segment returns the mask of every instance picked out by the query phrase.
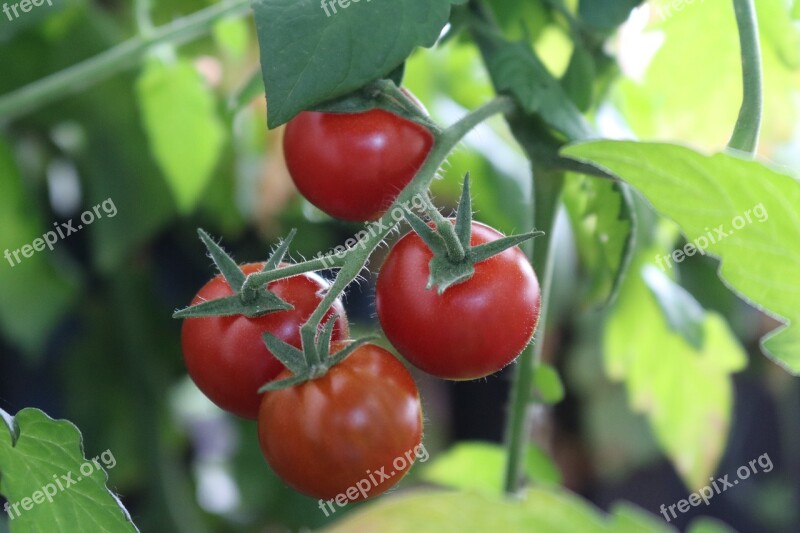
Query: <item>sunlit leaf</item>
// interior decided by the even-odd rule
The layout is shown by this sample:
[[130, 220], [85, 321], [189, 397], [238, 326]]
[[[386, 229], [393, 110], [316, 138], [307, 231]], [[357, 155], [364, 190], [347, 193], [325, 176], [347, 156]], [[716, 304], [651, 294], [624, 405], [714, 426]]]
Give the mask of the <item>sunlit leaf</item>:
[[650, 249], [642, 252], [633, 262], [630, 273], [622, 285], [617, 301], [606, 326], [604, 345], [605, 370], [608, 377], [626, 383], [630, 403], [635, 410], [646, 414], [657, 440], [688, 487], [693, 489], [702, 486], [714, 471], [725, 449], [732, 411], [733, 394], [730, 374], [742, 369], [746, 363], [746, 355], [722, 316], [708, 311], [703, 326], [704, 343], [702, 349], [696, 349], [669, 326], [653, 295], [644, 280], [642, 272], [660, 250]]
[[587, 299], [590, 304], [601, 304], [611, 299], [629, 263], [632, 246], [634, 223], [633, 214], [626, 197], [625, 186], [608, 180], [600, 180], [581, 175], [570, 174], [566, 179], [562, 198], [571, 222], [580, 258], [588, 276]]
[[800, 286], [800, 215], [797, 210], [800, 200], [800, 182], [757, 163], [722, 154], [707, 157], [686, 148], [674, 145], [608, 141], [569, 146], [563, 153], [606, 169], [638, 188], [660, 213], [676, 222], [692, 244], [721, 259], [719, 275], [730, 288], [753, 305], [770, 314], [783, 318], [787, 325], [774, 331], [762, 340], [762, 347], [771, 358], [792, 373], [800, 373]]
[[[466, 490], [472, 490], [500, 494], [503, 488], [503, 475], [508, 453], [502, 446], [491, 442], [459, 442], [455, 446], [420, 468], [422, 479], [442, 486]], [[532, 444], [526, 456], [526, 474], [535, 483], [556, 484], [560, 479], [560, 475], [557, 467], [549, 456]]]
[[554, 404], [560, 402], [564, 397], [565, 392], [563, 383], [556, 369], [550, 365], [544, 364], [539, 364], [534, 371], [534, 380], [535, 390], [543, 402], [547, 404]]
[[[614, 99], [622, 111], [625, 120], [639, 137], [680, 142], [716, 150], [725, 146], [733, 129], [742, 98], [741, 64], [738, 36], [732, 2], [701, 1], [677, 3], [672, 0], [654, 0], [648, 3], [651, 10], [650, 23], [644, 36], [663, 41], [640, 81], [624, 77], [615, 83], [619, 94]], [[797, 122], [793, 95], [800, 87], [800, 75], [787, 67], [787, 58], [798, 53], [797, 45], [792, 49], [793, 32], [786, 32], [789, 17], [784, 0], [759, 0], [756, 4], [759, 15], [764, 79], [764, 126], [762, 132], [763, 149], [769, 150], [772, 143], [789, 139]], [[632, 27], [619, 46], [624, 65], [635, 62], [646, 46], [642, 37], [632, 35], [635, 31]], [[680, 83], [676, 82], [676, 73], [680, 73]], [[721, 90], [709, 90], [710, 86]]]
[[151, 148], [169, 184], [180, 210], [187, 213], [193, 210], [210, 180], [221, 153], [226, 132], [216, 110], [213, 94], [190, 62], [181, 61], [168, 65], [158, 60], [152, 60], [146, 66], [137, 83], [137, 92], [144, 125], [149, 138]]
[[249, 38], [248, 31], [248, 25], [243, 19], [237, 18], [226, 18], [215, 24], [213, 28], [213, 36], [218, 46], [229, 56], [235, 59], [240, 59], [246, 53]]
[[624, 516], [606, 516], [577, 496], [563, 489], [532, 488], [521, 500], [494, 495], [468, 492], [435, 492], [429, 491], [396, 497], [386, 497], [353, 513], [325, 530], [329, 532], [378, 531], [382, 533], [405, 533], [409, 531], [434, 531], [448, 533], [471, 531], [489, 531], [574, 532], [587, 533], [604, 532], [627, 533], [663, 533], [675, 530], [642, 512], [632, 512], [626, 506]]

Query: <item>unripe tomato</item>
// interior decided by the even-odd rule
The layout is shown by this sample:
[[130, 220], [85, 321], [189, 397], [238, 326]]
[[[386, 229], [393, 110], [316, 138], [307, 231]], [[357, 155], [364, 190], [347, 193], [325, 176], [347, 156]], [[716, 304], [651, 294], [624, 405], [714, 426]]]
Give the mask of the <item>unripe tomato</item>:
[[433, 137], [427, 128], [385, 110], [375, 109], [363, 113], [341, 114], [314, 112], [302, 112], [287, 124], [284, 139], [284, 151], [288, 170], [299, 191], [314, 205], [332, 217], [352, 221], [376, 220], [387, 210], [400, 192], [410, 182], [425, 160], [433, 144]]
[[[259, 442], [266, 460], [279, 477], [296, 490], [313, 497], [329, 500], [341, 494], [351, 502], [374, 497], [395, 485], [410, 468], [421, 445], [423, 425], [420, 397], [415, 382], [402, 363], [385, 349], [367, 343], [319, 378], [285, 389], [265, 393], [259, 413], [258, 428]], [[340, 349], [344, 344], [334, 343], [333, 351]], [[287, 370], [280, 378], [291, 376]]]
[[[256, 419], [261, 399], [258, 389], [273, 379], [285, 368], [266, 347], [262, 338], [263, 332], [269, 332], [284, 341], [297, 347], [301, 347], [300, 328], [307, 320], [321, 300], [320, 292], [329, 284], [316, 274], [304, 274], [272, 282], [268, 286], [269, 290], [293, 306], [290, 310], [272, 312], [253, 319], [242, 315], [185, 319], [182, 328], [182, 349], [188, 372], [200, 390], [221, 408], [245, 418]], [[221, 275], [217, 275], [201, 288], [193, 300], [192, 305], [205, 301], [232, 295], [233, 291]], [[338, 299], [325, 316], [337, 315], [333, 336], [335, 340], [348, 338], [348, 322], [341, 303]], [[264, 265], [256, 263], [242, 266], [243, 273], [248, 274], [260, 271]]]
[[[426, 289], [432, 252], [416, 233], [411, 232], [403, 237], [390, 251], [379, 273], [376, 292], [377, 314], [387, 338], [403, 357], [423, 371], [442, 378], [457, 380], [476, 379], [498, 371], [515, 359], [531, 339], [538, 320], [540, 304], [540, 294], [538, 280], [524, 253], [517, 246], [476, 264], [474, 275], [466, 281], [452, 286], [440, 295], [433, 289]], [[499, 232], [481, 223], [472, 223], [471, 245], [475, 246], [502, 238]]]

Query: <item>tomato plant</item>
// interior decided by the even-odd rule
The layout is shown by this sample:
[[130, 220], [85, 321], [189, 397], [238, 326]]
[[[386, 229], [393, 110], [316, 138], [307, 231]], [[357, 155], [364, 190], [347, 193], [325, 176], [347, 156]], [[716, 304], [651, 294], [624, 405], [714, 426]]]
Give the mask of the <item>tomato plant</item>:
[[[376, 290], [377, 313], [384, 333], [401, 355], [418, 368], [438, 377], [459, 380], [480, 378], [498, 371], [519, 355], [532, 336], [538, 320], [541, 297], [537, 278], [524, 253], [516, 246], [475, 265], [475, 272], [472, 277], [440, 294], [428, 287], [430, 272], [429, 263], [434, 255], [418, 234], [412, 232], [404, 236], [391, 250], [379, 272]], [[483, 224], [473, 222], [471, 230], [471, 245], [480, 245], [502, 238], [501, 233]]]
[[[137, 531], [132, 515], [144, 530], [197, 531], [327, 530], [338, 531], [694, 531], [720, 529], [711, 516], [741, 530], [792, 531], [800, 520], [800, 508], [762, 503], [796, 501], [794, 402], [792, 375], [800, 374], [798, 163], [800, 0], [736, 0], [720, 3], [673, 0], [322, 0], [246, 0], [158, 2], [135, 0], [123, 10], [115, 0], [46, 6], [4, 3], [0, 36], [0, 251], [0, 461], [0, 531]], [[187, 237], [199, 223], [232, 242], [255, 261], [241, 266], [204, 229], [197, 232], [219, 274], [206, 284], [208, 260]], [[333, 512], [391, 489], [399, 494], [355, 509], [337, 525]], [[31, 404], [77, 421], [83, 432], [36, 409], [6, 410]], [[602, 512], [610, 493], [623, 501]]]
[[[403, 365], [389, 352], [373, 344], [359, 346], [347, 359], [323, 376], [293, 387], [265, 393], [259, 411], [258, 432], [261, 448], [269, 464], [281, 478], [298, 491], [317, 498], [330, 499], [353, 490], [363, 480], [369, 480], [368, 487], [352, 501], [377, 496], [395, 485], [411, 467], [414, 449], [421, 444], [423, 425], [420, 398], [415, 382]], [[333, 346], [334, 352], [344, 346], [340, 343]]]
[[[321, 301], [320, 293], [329, 286], [323, 279], [314, 274], [305, 274], [271, 282], [267, 288], [293, 306], [293, 309], [275, 312], [252, 318], [243, 315], [189, 318], [183, 322], [181, 339], [184, 358], [188, 372], [199, 388], [220, 407], [245, 418], [256, 419], [261, 397], [257, 392], [260, 387], [275, 378], [285, 368], [265, 346], [262, 340], [263, 332], [270, 332], [286, 342], [299, 347], [301, 343], [300, 328]], [[196, 304], [233, 295], [233, 291], [222, 275], [217, 275], [200, 289], [191, 304]], [[348, 324], [341, 302], [337, 300], [327, 312], [326, 317], [336, 316], [333, 336], [336, 340], [348, 338]], [[264, 263], [252, 263], [241, 266], [246, 275], [263, 269]]]
[[431, 149], [433, 137], [423, 126], [381, 109], [377, 109], [359, 113], [345, 114], [315, 112], [303, 112], [288, 123], [284, 138], [284, 150], [288, 169], [296, 186], [309, 201], [327, 214], [344, 220], [359, 221], [377, 219], [388, 208], [417, 172]]

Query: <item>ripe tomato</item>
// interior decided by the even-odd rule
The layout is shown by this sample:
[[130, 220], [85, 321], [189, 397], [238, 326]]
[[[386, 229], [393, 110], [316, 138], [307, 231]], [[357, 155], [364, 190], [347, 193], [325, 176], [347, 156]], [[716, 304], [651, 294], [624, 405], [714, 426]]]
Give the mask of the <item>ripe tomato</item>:
[[[290, 310], [273, 312], [254, 318], [243, 316], [206, 317], [185, 319], [182, 328], [182, 349], [188, 372], [201, 391], [220, 407], [245, 418], [256, 419], [261, 399], [258, 389], [273, 379], [285, 368], [266, 347], [261, 334], [268, 332], [296, 347], [301, 347], [300, 329], [322, 299], [319, 293], [329, 285], [316, 274], [305, 274], [275, 281], [268, 285], [269, 290], [293, 306]], [[201, 288], [191, 304], [232, 295], [233, 291], [221, 275], [218, 275]], [[333, 314], [337, 315], [333, 338], [342, 339], [348, 337], [348, 323], [341, 302], [337, 300], [336, 304], [327, 312], [325, 320]], [[246, 264], [241, 268], [245, 274], [259, 272], [264, 264]]]
[[[296, 490], [316, 498], [331, 499], [342, 493], [351, 501], [366, 499], [382, 493], [397, 483], [410, 468], [421, 443], [423, 424], [420, 398], [415, 382], [402, 363], [385, 349], [367, 343], [319, 378], [282, 390], [266, 392], [262, 401], [258, 421], [259, 442], [266, 460], [279, 477]], [[333, 351], [341, 349], [345, 343], [334, 343]], [[291, 374], [287, 371], [279, 377], [287, 377]]]
[[376, 220], [386, 211], [399, 193], [411, 180], [422, 165], [433, 145], [433, 135], [423, 126], [383, 110], [375, 109], [363, 113], [341, 114], [314, 112], [303, 112], [288, 123], [284, 138], [284, 150], [287, 166], [297, 188], [312, 204], [333, 217], [353, 221]]
[[[431, 251], [418, 235], [412, 232], [406, 235], [392, 248], [379, 272], [376, 293], [377, 314], [386, 336], [403, 357], [421, 370], [445, 379], [462, 380], [479, 378], [496, 372], [515, 359], [532, 337], [538, 320], [540, 303], [539, 283], [533, 270], [520, 248], [514, 247], [475, 265], [475, 274], [466, 281], [450, 287], [440, 296], [434, 289], [427, 289]], [[471, 246], [493, 241], [503, 236], [499, 232], [483, 224], [472, 223]]]

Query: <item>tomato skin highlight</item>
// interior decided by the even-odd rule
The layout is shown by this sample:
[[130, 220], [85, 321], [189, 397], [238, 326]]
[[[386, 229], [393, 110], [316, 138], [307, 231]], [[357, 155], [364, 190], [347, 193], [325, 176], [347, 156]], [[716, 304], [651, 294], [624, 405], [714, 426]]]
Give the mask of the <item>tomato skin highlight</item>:
[[332, 217], [350, 221], [363, 221], [376, 220], [386, 211], [403, 188], [410, 182], [425, 160], [433, 144], [433, 135], [423, 126], [381, 109], [375, 109], [363, 113], [339, 114], [307, 111], [299, 114], [287, 124], [283, 141], [287, 167], [298, 190], [314, 205]]
[[[333, 499], [365, 479], [369, 481], [369, 489], [350, 502], [377, 496], [396, 484], [410, 468], [414, 452], [420, 446], [423, 427], [421, 403], [417, 386], [403, 364], [389, 352], [375, 345], [365, 344], [322, 377], [289, 388], [265, 393], [259, 413], [258, 432], [261, 449], [268, 463], [280, 478], [294, 489], [312, 497], [327, 500]], [[396, 458], [403, 458], [405, 465], [394, 465]], [[334, 342], [334, 351], [345, 345]], [[287, 370], [280, 378], [291, 376]], [[385, 473], [387, 479], [377, 473]]]
[[[269, 332], [286, 342], [301, 348], [300, 329], [321, 300], [320, 291], [328, 287], [328, 283], [316, 274], [305, 274], [275, 281], [269, 284], [268, 288], [295, 308], [290, 310], [273, 312], [254, 318], [244, 316], [206, 317], [185, 319], [182, 328], [182, 349], [187, 370], [199, 389], [220, 408], [244, 418], [257, 419], [261, 398], [257, 390], [286, 369], [266, 347], [262, 338], [263, 332]], [[193, 300], [192, 305], [208, 300], [232, 295], [233, 291], [221, 275], [217, 275], [201, 288]], [[337, 301], [325, 316], [325, 320], [335, 313], [337, 317], [333, 335], [334, 340], [348, 338], [349, 327], [341, 301]], [[263, 263], [253, 263], [241, 266], [246, 275], [263, 269]]]
[[[376, 291], [377, 314], [387, 338], [403, 357], [416, 367], [432, 375], [451, 380], [475, 379], [495, 373], [515, 359], [531, 339], [538, 320], [540, 304], [540, 292], [537, 278], [524, 253], [516, 246], [475, 265], [475, 274], [466, 281], [448, 288], [442, 295], [426, 288], [429, 275], [429, 262], [433, 254], [419, 236], [412, 232], [402, 237], [390, 251], [378, 275]], [[473, 246], [500, 239], [503, 235], [482, 223], [473, 223], [471, 241]]]

